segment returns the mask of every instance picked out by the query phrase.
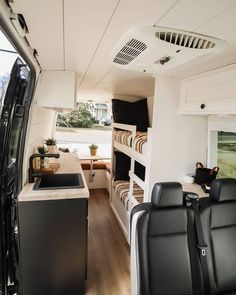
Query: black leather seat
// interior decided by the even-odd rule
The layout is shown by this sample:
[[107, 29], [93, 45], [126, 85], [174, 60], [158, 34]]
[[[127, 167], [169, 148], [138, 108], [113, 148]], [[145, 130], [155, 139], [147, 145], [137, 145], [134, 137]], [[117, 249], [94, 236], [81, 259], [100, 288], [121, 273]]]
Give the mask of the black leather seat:
[[183, 194], [181, 185], [178, 183], [160, 183], [155, 185], [152, 194], [152, 201], [149, 203], [140, 204], [133, 209], [131, 214], [132, 224], [131, 250], [132, 292], [133, 295], [164, 295], [205, 294], [209, 295], [224, 294], [236, 294], [236, 179], [217, 179], [212, 184], [209, 198], [200, 200], [200, 217], [203, 231], [204, 239], [207, 245], [206, 252], [206, 260], [210, 281], [210, 293], [203, 290], [203, 273], [200, 264], [194, 220], [194, 214], [193, 209], [183, 204]]
[[182, 186], [178, 183], [161, 183], [155, 184], [152, 194], [152, 202], [141, 204], [135, 207], [132, 212], [131, 251], [131, 264], [132, 294], [135, 295], [169, 295], [202, 294], [200, 276], [199, 261], [194, 238], [193, 214], [192, 210], [183, 204], [183, 197]]
[[200, 213], [204, 236], [206, 244], [208, 245], [207, 250], [207, 261], [210, 279], [212, 294], [236, 294], [236, 179], [217, 179], [212, 184], [210, 194], [210, 201], [204, 204], [201, 209]]

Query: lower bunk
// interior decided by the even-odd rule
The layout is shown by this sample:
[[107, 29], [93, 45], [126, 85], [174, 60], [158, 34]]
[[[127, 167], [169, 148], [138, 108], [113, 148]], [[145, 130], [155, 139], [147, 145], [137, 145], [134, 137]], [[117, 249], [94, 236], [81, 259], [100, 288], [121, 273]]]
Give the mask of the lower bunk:
[[136, 183], [134, 183], [133, 188], [133, 193], [131, 196], [130, 189], [130, 183], [129, 181], [121, 180], [113, 180], [112, 182], [111, 197], [111, 206], [114, 213], [128, 242], [129, 243], [130, 226], [129, 222], [131, 209], [138, 204], [142, 203], [143, 202], [143, 198], [144, 192]]

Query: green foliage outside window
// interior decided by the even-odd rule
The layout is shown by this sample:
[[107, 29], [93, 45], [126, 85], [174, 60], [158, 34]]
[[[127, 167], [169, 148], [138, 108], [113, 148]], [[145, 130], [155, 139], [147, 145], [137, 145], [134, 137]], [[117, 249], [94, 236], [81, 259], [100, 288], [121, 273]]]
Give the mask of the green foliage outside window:
[[77, 103], [77, 106], [73, 111], [65, 113], [59, 113], [57, 119], [57, 126], [61, 127], [76, 128], [91, 128], [95, 122], [93, 115], [94, 106], [92, 104], [79, 102], [81, 103]]

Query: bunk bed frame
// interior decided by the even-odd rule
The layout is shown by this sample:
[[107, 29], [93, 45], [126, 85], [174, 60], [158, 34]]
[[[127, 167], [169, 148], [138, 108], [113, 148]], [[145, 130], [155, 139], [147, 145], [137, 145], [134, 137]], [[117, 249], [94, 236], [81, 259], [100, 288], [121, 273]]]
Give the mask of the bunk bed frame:
[[[138, 204], [139, 204], [133, 194], [134, 184], [135, 183], [144, 191], [143, 202], [148, 202], [150, 199], [149, 193], [150, 165], [151, 146], [152, 134], [152, 128], [148, 128], [147, 133], [147, 146], [145, 155], [135, 150], [135, 139], [137, 131], [135, 125], [131, 125], [116, 123], [112, 123], [113, 131], [117, 129], [132, 132], [132, 141], [130, 147], [126, 145], [116, 141], [113, 135], [112, 146], [112, 158], [111, 181], [111, 185], [110, 204], [113, 211], [115, 215], [128, 242], [129, 243], [130, 228], [129, 223], [131, 209]], [[125, 154], [130, 157], [131, 161], [129, 175], [130, 176], [128, 197], [129, 199], [129, 206], [127, 211], [122, 202], [116, 195], [113, 186], [114, 162], [114, 151], [117, 150]], [[135, 161], [136, 161], [145, 166], [145, 179], [144, 181], [141, 179], [134, 173]]]

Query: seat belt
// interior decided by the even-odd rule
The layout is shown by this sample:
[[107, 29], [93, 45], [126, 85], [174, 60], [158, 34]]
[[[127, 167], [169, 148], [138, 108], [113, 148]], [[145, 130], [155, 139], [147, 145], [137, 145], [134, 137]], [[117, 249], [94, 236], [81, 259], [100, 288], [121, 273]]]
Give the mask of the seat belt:
[[207, 295], [211, 294], [210, 285], [210, 280], [208, 267], [207, 260], [207, 244], [205, 243], [202, 226], [200, 217], [199, 206], [199, 196], [193, 193], [187, 193], [186, 196], [186, 202], [189, 202], [192, 206], [194, 213], [194, 220], [197, 236], [197, 248], [199, 249], [199, 253], [202, 270], [204, 287], [204, 294]]

